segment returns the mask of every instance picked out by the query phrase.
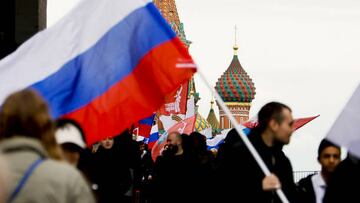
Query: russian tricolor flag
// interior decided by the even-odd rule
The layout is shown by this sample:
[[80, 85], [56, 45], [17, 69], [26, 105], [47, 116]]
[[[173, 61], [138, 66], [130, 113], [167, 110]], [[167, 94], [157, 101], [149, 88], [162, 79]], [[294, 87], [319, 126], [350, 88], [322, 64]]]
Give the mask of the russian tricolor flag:
[[141, 120], [135, 125], [135, 127], [134, 131], [136, 131], [136, 135], [139, 136], [141, 136], [145, 138], [149, 138], [153, 124], [155, 116], [155, 114], [151, 115], [151, 116]]
[[89, 145], [107, 137], [111, 137], [118, 134], [139, 120], [149, 116], [163, 104], [165, 96], [176, 89], [182, 83], [190, 78], [196, 70], [195, 64], [186, 49], [152, 3], [142, 0], [86, 0], [81, 3], [53, 27], [39, 33], [25, 43], [15, 52], [0, 62], [0, 102], [2, 103], [9, 94], [20, 89], [31, 87], [39, 92], [48, 102], [54, 118], [64, 117], [76, 120], [83, 128]]
[[151, 149], [152, 149], [154, 145], [157, 141], [159, 138], [158, 126], [157, 124], [152, 127], [148, 141], [148, 148]]

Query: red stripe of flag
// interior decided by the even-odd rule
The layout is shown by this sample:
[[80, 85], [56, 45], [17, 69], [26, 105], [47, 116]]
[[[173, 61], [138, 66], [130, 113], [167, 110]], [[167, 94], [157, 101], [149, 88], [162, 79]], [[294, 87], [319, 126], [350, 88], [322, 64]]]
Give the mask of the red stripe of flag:
[[182, 83], [190, 78], [196, 70], [196, 68], [175, 68], [180, 63], [193, 63], [191, 57], [178, 37], [155, 48], [145, 55], [131, 74], [113, 86], [106, 92], [85, 106], [63, 117], [73, 119], [82, 125], [86, 135], [86, 141], [88, 146], [108, 137], [112, 137], [119, 134], [139, 120], [148, 116], [159, 108], [164, 102], [165, 96], [176, 89]]

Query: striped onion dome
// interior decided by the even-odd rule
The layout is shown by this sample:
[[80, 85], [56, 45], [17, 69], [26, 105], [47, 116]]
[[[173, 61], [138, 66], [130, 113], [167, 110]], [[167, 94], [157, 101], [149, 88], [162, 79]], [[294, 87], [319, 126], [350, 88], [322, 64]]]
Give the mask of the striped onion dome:
[[227, 70], [223, 74], [218, 80], [216, 84], [215, 88], [225, 102], [249, 102], [249, 103], [253, 100], [256, 93], [254, 84], [252, 80], [242, 67], [238, 59], [237, 52], [238, 47], [234, 45], [234, 55], [231, 63]]
[[206, 119], [202, 117], [198, 112], [196, 115], [195, 127], [195, 131], [198, 132], [199, 132], [207, 128], [210, 128], [211, 126], [207, 121]]

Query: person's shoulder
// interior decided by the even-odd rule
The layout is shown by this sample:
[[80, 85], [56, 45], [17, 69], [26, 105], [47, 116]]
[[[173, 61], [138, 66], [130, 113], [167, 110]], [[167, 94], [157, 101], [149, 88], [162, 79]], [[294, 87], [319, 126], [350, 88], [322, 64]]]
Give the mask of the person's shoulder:
[[76, 179], [80, 177], [81, 178], [82, 176], [79, 170], [64, 161], [59, 161], [55, 160], [47, 159], [39, 166], [39, 170], [46, 172], [43, 174], [48, 174], [48, 177], [55, 179], [59, 179], [64, 181]]
[[298, 185], [300, 186], [310, 184], [312, 180], [311, 181], [312, 177], [316, 174], [311, 174], [299, 180]]
[[43, 167], [43, 171], [42, 175], [48, 182], [44, 184], [50, 188], [54, 188], [57, 190], [62, 191], [67, 194], [67, 198], [73, 198], [74, 202], [94, 202], [94, 198], [89, 186], [84, 177], [78, 169], [63, 161], [51, 160], [50, 159], [44, 161]]
[[286, 165], [291, 165], [291, 161], [290, 160], [286, 155], [282, 149], [278, 149], [280, 150], [277, 150], [276, 156], [282, 160], [282, 162], [288, 164]]

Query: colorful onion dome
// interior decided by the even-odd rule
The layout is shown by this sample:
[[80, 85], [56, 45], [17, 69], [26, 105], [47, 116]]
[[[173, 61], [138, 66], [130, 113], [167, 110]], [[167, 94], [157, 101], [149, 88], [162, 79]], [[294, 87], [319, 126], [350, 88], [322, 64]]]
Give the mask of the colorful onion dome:
[[203, 118], [198, 112], [196, 115], [195, 127], [195, 131], [198, 132], [202, 131], [203, 130], [211, 127], [211, 125], [207, 122], [205, 118]]
[[225, 102], [249, 102], [249, 103], [253, 100], [256, 93], [254, 84], [252, 80], [242, 67], [238, 59], [237, 52], [238, 47], [234, 45], [234, 55], [231, 63], [227, 70], [223, 74], [218, 80], [216, 84], [215, 88]]

